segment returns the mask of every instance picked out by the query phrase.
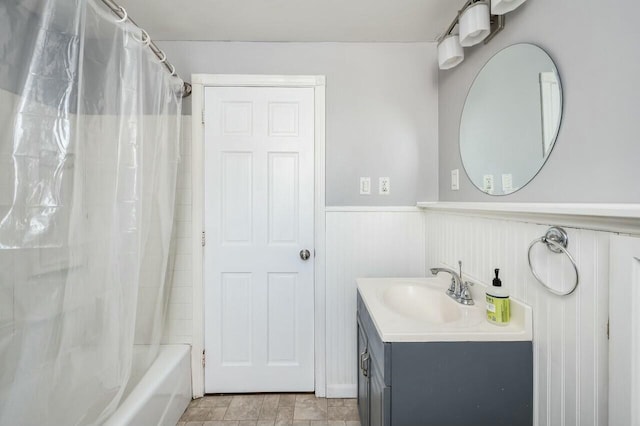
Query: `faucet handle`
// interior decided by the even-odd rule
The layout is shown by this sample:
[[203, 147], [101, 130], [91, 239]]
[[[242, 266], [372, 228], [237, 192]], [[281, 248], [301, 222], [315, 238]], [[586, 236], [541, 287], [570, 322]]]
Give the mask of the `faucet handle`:
[[461, 304], [468, 305], [474, 305], [474, 301], [471, 294], [469, 287], [474, 285], [474, 283], [470, 281], [463, 281], [461, 285], [461, 292], [460, 296], [458, 300]]
[[452, 276], [450, 285], [447, 291], [446, 292], [447, 295], [451, 295], [450, 296], [455, 294], [456, 286], [456, 282], [454, 277]]
[[462, 280], [462, 261], [460, 260], [458, 260], [459, 271], [459, 275], [461, 282]]

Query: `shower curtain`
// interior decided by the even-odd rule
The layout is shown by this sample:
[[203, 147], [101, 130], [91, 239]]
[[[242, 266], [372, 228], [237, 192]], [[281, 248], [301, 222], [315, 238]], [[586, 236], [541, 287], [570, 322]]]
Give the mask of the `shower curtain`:
[[107, 419], [135, 383], [131, 370], [134, 348], [143, 355], [135, 361], [148, 366], [155, 358], [161, 337], [168, 293], [167, 276], [171, 269], [170, 252], [179, 146], [182, 80], [171, 76], [148, 48], [139, 28], [119, 20], [98, 0], [4, 0], [0, 2], [0, 425], [76, 425], [99, 424]]

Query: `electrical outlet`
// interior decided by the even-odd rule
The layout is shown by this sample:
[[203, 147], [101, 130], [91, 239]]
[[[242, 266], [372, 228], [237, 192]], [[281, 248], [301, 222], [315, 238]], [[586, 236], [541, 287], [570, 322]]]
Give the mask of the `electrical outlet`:
[[390, 192], [390, 178], [388, 177], [380, 177], [379, 180], [379, 194], [382, 195], [388, 195]]
[[512, 174], [502, 174], [502, 188], [504, 193], [509, 193], [513, 192], [514, 188], [513, 187], [513, 178]]
[[451, 171], [451, 190], [455, 190], [455, 191], [459, 190], [459, 169], [454, 169], [452, 170]]
[[491, 174], [487, 174], [483, 175], [483, 191], [489, 194], [493, 194], [494, 190], [494, 176]]
[[371, 181], [370, 177], [360, 177], [360, 195], [370, 195], [371, 191]]

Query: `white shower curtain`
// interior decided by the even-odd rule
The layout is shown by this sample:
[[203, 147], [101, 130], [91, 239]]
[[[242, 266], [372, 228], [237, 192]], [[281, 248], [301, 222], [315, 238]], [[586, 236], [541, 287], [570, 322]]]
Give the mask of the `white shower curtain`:
[[166, 279], [169, 268], [179, 144], [182, 80], [170, 75], [145, 44], [141, 32], [130, 24], [121, 22], [98, 0], [4, 0], [0, 2], [0, 425], [70, 425], [101, 424], [113, 411], [133, 384], [131, 369], [134, 345], [143, 349], [143, 364], [149, 365], [157, 355], [168, 294]]

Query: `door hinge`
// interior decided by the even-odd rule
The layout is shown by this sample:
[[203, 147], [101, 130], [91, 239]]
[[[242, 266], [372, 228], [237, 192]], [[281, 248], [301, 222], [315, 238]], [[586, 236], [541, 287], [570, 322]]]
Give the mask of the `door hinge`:
[[205, 231], [202, 231], [201, 236], [201, 245], [204, 247], [206, 243], [206, 240]]
[[203, 108], [201, 115], [201, 123], [204, 124], [205, 124], [205, 111]]
[[203, 350], [202, 355], [202, 367], [204, 368], [206, 363], [205, 354], [205, 350]]
[[608, 319], [607, 326], [607, 338], [609, 341], [610, 337], [610, 319]]

